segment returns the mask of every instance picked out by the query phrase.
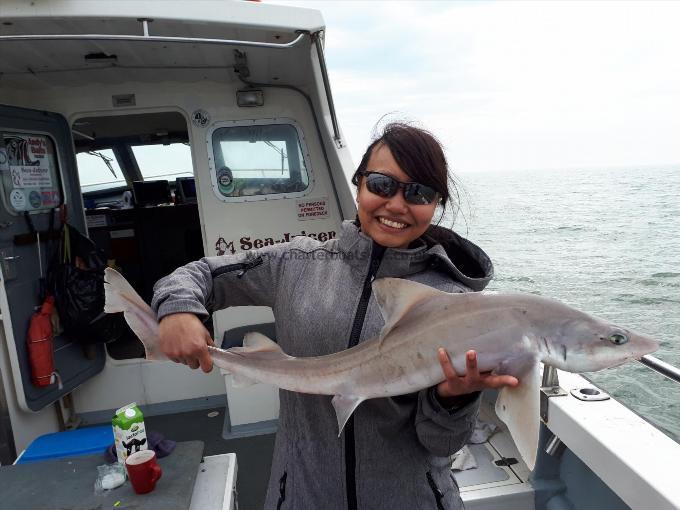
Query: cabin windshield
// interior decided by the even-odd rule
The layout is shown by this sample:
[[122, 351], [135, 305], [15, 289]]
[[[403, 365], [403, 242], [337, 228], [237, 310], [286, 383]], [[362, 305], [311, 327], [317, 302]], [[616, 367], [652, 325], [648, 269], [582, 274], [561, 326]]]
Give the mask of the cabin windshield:
[[82, 192], [92, 191], [110, 188], [117, 188], [126, 184], [125, 177], [115, 156], [111, 149], [102, 149], [77, 153], [77, 163]]
[[190, 147], [186, 142], [149, 145], [137, 145], [131, 147], [136, 162], [144, 181], [163, 179], [175, 179], [179, 177], [193, 177], [193, 172]]

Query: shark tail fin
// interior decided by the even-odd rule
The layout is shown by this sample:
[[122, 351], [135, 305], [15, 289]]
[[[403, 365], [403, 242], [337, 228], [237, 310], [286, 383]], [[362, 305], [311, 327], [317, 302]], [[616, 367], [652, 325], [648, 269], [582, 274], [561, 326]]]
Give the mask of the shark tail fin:
[[125, 278], [114, 269], [107, 267], [105, 270], [105, 276], [104, 281], [109, 285], [105, 285], [105, 301], [104, 312], [109, 313], [115, 313], [128, 311], [132, 306], [136, 306], [152, 313], [151, 309], [138, 294]]
[[125, 320], [144, 346], [147, 360], [168, 360], [158, 347], [158, 326], [155, 314], [123, 276], [112, 268], [106, 268], [104, 277], [105, 299], [104, 312], [109, 313], [123, 313]]

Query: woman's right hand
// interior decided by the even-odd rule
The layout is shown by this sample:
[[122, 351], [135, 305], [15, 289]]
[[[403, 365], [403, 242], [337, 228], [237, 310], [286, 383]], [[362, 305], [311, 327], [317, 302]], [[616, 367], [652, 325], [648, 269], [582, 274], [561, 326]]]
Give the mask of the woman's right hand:
[[192, 313], [176, 313], [164, 317], [159, 324], [159, 343], [161, 351], [173, 362], [187, 364], [191, 369], [196, 369], [200, 366], [205, 373], [211, 372], [213, 364], [207, 348], [208, 345], [214, 345], [214, 341], [200, 319]]

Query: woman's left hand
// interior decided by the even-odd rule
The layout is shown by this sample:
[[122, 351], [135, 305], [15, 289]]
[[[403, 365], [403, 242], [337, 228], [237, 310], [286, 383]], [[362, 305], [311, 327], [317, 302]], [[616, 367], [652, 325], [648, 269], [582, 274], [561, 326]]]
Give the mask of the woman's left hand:
[[445, 398], [454, 397], [479, 391], [486, 389], [494, 389], [506, 386], [514, 387], [519, 384], [518, 378], [508, 375], [495, 375], [490, 372], [480, 373], [477, 364], [477, 355], [475, 351], [471, 350], [466, 352], [466, 372], [464, 376], [459, 376], [455, 371], [452, 365], [448, 354], [444, 348], [439, 348], [438, 353], [439, 360], [446, 379], [438, 385], [436, 389], [438, 397]]

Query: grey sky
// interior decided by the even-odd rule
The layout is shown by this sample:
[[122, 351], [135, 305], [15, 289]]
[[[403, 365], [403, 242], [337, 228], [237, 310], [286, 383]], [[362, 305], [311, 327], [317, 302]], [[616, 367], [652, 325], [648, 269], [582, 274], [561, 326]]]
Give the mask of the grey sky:
[[680, 164], [680, 29], [680, 2], [453, 2], [269, 0], [269, 2], [320, 9], [327, 24], [326, 55], [339, 120], [356, 163], [369, 140], [372, 127], [381, 116], [414, 120], [433, 131], [446, 146], [453, 168], [459, 171]]

